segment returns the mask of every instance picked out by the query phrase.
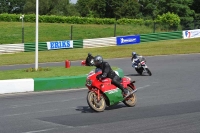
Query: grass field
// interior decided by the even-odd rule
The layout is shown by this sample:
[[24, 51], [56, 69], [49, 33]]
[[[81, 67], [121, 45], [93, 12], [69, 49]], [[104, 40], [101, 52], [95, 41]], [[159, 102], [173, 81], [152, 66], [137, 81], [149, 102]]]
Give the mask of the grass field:
[[[0, 80], [10, 79], [14, 79], [31, 78], [43, 78], [56, 77], [67, 76], [71, 76], [84, 75], [89, 73], [90, 71], [95, 69], [96, 68], [92, 66], [92, 67], [77, 66], [73, 66], [69, 68], [66, 68], [62, 66], [63, 67], [55, 67], [41, 68], [49, 71], [31, 71], [27, 72], [27, 70], [33, 69], [35, 68], [22, 69], [12, 70], [4, 71], [0, 71]], [[115, 70], [118, 68], [113, 66], [112, 65], [112, 69]]]
[[79, 66], [75, 66], [73, 67], [68, 68], [62, 67], [49, 67], [49, 71], [42, 71], [28, 72], [24, 71], [28, 69], [24, 69], [15, 70], [5, 71], [0, 71], [0, 80], [9, 79], [14, 79], [31, 78], [39, 78], [52, 77], [69, 76], [73, 76], [86, 74], [90, 72], [95, 67], [87, 67]]
[[[83, 48], [77, 49], [58, 50], [46, 51], [40, 51], [39, 54], [39, 63], [50, 62], [63, 62], [67, 59], [72, 61], [77, 60], [82, 60], [86, 58], [88, 52], [92, 53], [94, 55], [102, 55], [104, 59], [105, 58], [113, 58], [126, 57], [130, 57], [133, 50], [140, 54], [145, 56], [156, 55], [180, 54], [199, 53], [200, 53], [200, 38], [195, 38], [197, 39], [186, 39], [162, 41], [143, 43], [136, 45], [114, 46], [109, 47], [97, 48], [81, 49]], [[10, 54], [6, 54], [0, 55], [0, 66], [5, 65], [26, 64], [36, 63], [35, 62], [35, 52], [23, 52], [25, 53]]]
[[[88, 52], [93, 53], [91, 54], [96, 55], [98, 54], [103, 56], [103, 58], [108, 58], [127, 57], [131, 57], [131, 51], [135, 51], [140, 54], [145, 56], [154, 55], [160, 55], [179, 54], [200, 53], [200, 38], [195, 38], [197, 39], [177, 40], [162, 41], [156, 42], [142, 43], [138, 45], [115, 46], [109, 47], [98, 48], [84, 49], [75, 49], [61, 50], [45, 51], [39, 52], [39, 61], [40, 63], [49, 62], [62, 62], [67, 59], [72, 61], [75, 60], [81, 60], [86, 58]], [[67, 76], [79, 75], [88, 73], [91, 69], [94, 69], [91, 67], [83, 67], [79, 66], [81, 67], [72, 67], [69, 69], [67, 69], [63, 67], [50, 67], [50, 71], [27, 72], [24, 71], [26, 70], [16, 70], [4, 71], [0, 71], [0, 80], [5, 79], [29, 78], [48, 77], [64, 76], [69, 75]], [[25, 53], [9, 54], [0, 55], [0, 65], [6, 65], [25, 64], [34, 63], [35, 59], [35, 53], [33, 52], [29, 52]]]
[[[64, 62], [66, 59], [71, 61], [78, 60], [82, 60], [86, 58], [88, 51], [94, 55], [102, 55], [104, 59], [113, 58], [131, 57], [132, 50], [144, 56], [161, 55], [177, 54], [181, 54], [200, 53], [200, 38], [195, 39], [186, 39], [162, 41], [143, 43], [136, 45], [115, 46], [109, 47], [97, 48], [81, 49], [75, 49], [44, 51], [39, 51], [39, 63], [52, 62]], [[62, 67], [53, 67], [50, 71], [32, 72], [26, 72], [22, 70], [0, 71], [0, 79], [26, 78], [46, 77], [71, 75], [78, 74], [83, 74], [88, 73], [91, 69], [90, 67], [86, 67], [74, 68], [66, 69]], [[73, 39], [79, 39], [100, 37], [104, 37], [113, 36], [114, 29], [114, 25], [73, 25]], [[55, 40], [70, 39], [70, 24], [49, 24], [41, 23], [40, 26], [39, 38], [39, 42]], [[0, 35], [0, 44], [13, 43], [21, 43], [21, 22], [0, 22], [0, 26], [1, 30]], [[10, 54], [6, 54], [0, 55], [0, 66], [9, 65], [24, 64], [28, 64], [35, 63], [35, 52], [23, 52], [25, 53]], [[128, 25], [125, 26], [121, 25], [117, 27], [117, 35], [122, 35], [144, 33], [151, 33], [152, 29], [151, 28]], [[35, 23], [25, 23], [25, 42], [35, 42]]]
[[[88, 39], [92, 38], [113, 37], [114, 35], [114, 25], [98, 25], [92, 24], [88, 25], [80, 24], [75, 24], [73, 25], [72, 40]], [[62, 40], [69, 40], [71, 36], [71, 24], [59, 23], [39, 23], [39, 42], [53, 41]], [[0, 37], [0, 44], [14, 44], [21, 43], [22, 41], [22, 23], [20, 22], [0, 22], [0, 30], [1, 28]], [[122, 35], [141, 34], [152, 33], [153, 31], [153, 26], [148, 27], [144, 26], [134, 25], [117, 25], [116, 28], [116, 36]], [[24, 42], [26, 43], [30, 43], [35, 42], [35, 23], [30, 23], [24, 22]], [[156, 32], [161, 32], [158, 28]]]

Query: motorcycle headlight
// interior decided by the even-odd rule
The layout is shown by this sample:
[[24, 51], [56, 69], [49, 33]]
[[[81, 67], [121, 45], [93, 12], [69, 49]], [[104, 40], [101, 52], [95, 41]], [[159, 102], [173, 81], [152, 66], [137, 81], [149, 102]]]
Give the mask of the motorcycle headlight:
[[92, 84], [92, 81], [89, 79], [86, 80], [86, 85], [89, 86], [93, 85]]

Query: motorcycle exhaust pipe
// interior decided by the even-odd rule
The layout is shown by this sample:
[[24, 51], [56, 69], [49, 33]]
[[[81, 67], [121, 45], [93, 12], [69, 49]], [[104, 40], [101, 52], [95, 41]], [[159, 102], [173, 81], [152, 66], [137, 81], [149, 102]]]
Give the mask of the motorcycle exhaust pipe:
[[136, 89], [132, 91], [131, 94], [138, 92], [137, 91], [137, 89]]
[[128, 96], [124, 97], [124, 100], [131, 95], [137, 91], [137, 89], [136, 89], [132, 91]]

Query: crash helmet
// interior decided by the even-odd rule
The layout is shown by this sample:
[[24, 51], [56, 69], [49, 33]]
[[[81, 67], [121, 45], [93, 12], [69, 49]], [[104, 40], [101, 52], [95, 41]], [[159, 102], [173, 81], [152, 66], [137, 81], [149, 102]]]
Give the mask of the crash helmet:
[[97, 66], [101, 65], [103, 63], [103, 59], [102, 56], [98, 55], [94, 57], [94, 65]]
[[92, 54], [90, 53], [88, 53], [88, 57], [92, 56]]
[[136, 52], [132, 52], [132, 56], [133, 58], [137, 58], [137, 56]]

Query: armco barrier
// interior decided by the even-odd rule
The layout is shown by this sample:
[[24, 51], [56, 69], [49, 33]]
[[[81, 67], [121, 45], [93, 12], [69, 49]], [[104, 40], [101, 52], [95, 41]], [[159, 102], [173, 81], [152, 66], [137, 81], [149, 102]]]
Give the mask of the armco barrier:
[[[86, 73], [85, 75], [75, 76], [56, 77], [50, 78], [44, 78], [26, 79], [20, 79], [4, 80], [0, 80], [0, 94], [12, 93], [21, 92], [40, 91], [41, 91], [60, 90], [76, 88], [81, 88], [85, 87], [86, 75], [87, 77]], [[120, 75], [118, 76], [123, 77], [124, 75], [123, 70], [119, 68], [115, 71]]]
[[24, 52], [24, 44], [2, 44], [4, 45], [0, 45], [0, 54], [11, 53]]
[[100, 38], [88, 39], [84, 39], [83, 42], [83, 48], [90, 48], [103, 47], [112, 46], [116, 46], [116, 37], [108, 37], [106, 38]]
[[[88, 48], [103, 47], [112, 46], [116, 46], [116, 37], [108, 37], [106, 38], [97, 38], [91, 39], [77, 40], [73, 40], [73, 48]], [[146, 42], [164, 40], [177, 39], [181, 39], [183, 38], [182, 33], [182, 31], [175, 31], [173, 32], [165, 32], [146, 34], [141, 34], [140, 37], [140, 42]], [[0, 54], [4, 53], [8, 53], [25, 52], [30, 52], [35, 51], [35, 43], [27, 43], [23, 44], [10, 44], [0, 45]], [[44, 51], [48, 50], [47, 47], [47, 43], [45, 42], [39, 42], [38, 46], [38, 50], [40, 51]]]
[[182, 31], [175, 31], [173, 32], [163, 32], [157, 33], [145, 34], [141, 34], [140, 36], [141, 42], [145, 42], [156, 41], [165, 40], [176, 39], [180, 39], [184, 38], [182, 36]]
[[73, 48], [83, 48], [83, 40], [73, 40], [73, 46], [74, 44]]
[[[35, 43], [25, 43], [24, 46], [24, 52], [31, 52], [35, 51]], [[48, 50], [47, 47], [47, 43], [45, 42], [39, 42], [38, 45], [38, 51], [43, 51]]]

